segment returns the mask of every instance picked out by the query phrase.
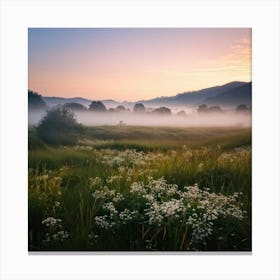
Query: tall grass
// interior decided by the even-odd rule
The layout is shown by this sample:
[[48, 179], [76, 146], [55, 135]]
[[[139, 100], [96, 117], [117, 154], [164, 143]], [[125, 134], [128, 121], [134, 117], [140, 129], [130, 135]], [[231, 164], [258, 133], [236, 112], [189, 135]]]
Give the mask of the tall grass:
[[[169, 129], [163, 128], [160, 135], [165, 134], [165, 139], [158, 137], [142, 142], [140, 138], [145, 137], [145, 129], [141, 128], [142, 133], [137, 141], [135, 134], [135, 128], [123, 127], [126, 132], [124, 138], [113, 140], [112, 134], [118, 132], [107, 127], [98, 129], [108, 131], [102, 139], [100, 135], [96, 139], [88, 132], [87, 137], [82, 140], [79, 146], [71, 147], [43, 147], [29, 150], [29, 250], [209, 250], [251, 250], [251, 151], [249, 130], [209, 129], [199, 129], [191, 134], [190, 130]], [[186, 140], [173, 138], [173, 133], [190, 134]], [[194, 212], [198, 214], [197, 224], [189, 222], [188, 218], [195, 219]], [[206, 235], [201, 237], [196, 230], [196, 225]], [[209, 220], [202, 222], [202, 217], [208, 216]], [[210, 201], [208, 209], [202, 208]], [[244, 214], [238, 216], [239, 210]], [[210, 215], [217, 214], [215, 219]], [[184, 188], [192, 185], [191, 189]], [[91, 132], [96, 130], [88, 128]], [[152, 128], [147, 128], [149, 133]], [[129, 134], [134, 136], [129, 138]]]

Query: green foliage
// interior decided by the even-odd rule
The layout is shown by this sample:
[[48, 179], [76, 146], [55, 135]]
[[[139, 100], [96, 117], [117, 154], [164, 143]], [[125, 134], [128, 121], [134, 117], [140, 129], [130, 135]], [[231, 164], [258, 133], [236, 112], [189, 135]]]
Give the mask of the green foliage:
[[[145, 128], [127, 127], [125, 137], [130, 136], [130, 141], [120, 138], [116, 141], [108, 140], [112, 135], [119, 134], [118, 129], [112, 131], [110, 126], [99, 129], [99, 139], [103, 130], [105, 140], [97, 140], [92, 137], [82, 144], [72, 147], [63, 147], [29, 150], [29, 250], [36, 250], [152, 250], [251, 251], [251, 145], [249, 129], [198, 129], [189, 130], [170, 128], [158, 128], [152, 138], [143, 144], [141, 139], [146, 137]], [[199, 239], [188, 217], [195, 217], [195, 213], [202, 218], [208, 215], [210, 220], [203, 222], [197, 221], [199, 227], [206, 235]], [[140, 147], [137, 151], [131, 147], [124, 147], [128, 142]], [[219, 212], [214, 218], [209, 216], [212, 210]], [[167, 138], [159, 142], [159, 132]], [[176, 133], [181, 140], [176, 142]], [[152, 131], [147, 127], [147, 135]], [[89, 138], [89, 130], [84, 133]], [[184, 186], [194, 186], [188, 190]], [[155, 199], [152, 204], [149, 199]], [[210, 206], [204, 208], [205, 203]], [[139, 140], [137, 144], [137, 131]]]
[[32, 91], [33, 90], [28, 90], [28, 105], [29, 109], [43, 109], [47, 107], [46, 104], [42, 98], [42, 96], [41, 95], [37, 93]]
[[33, 128], [29, 128], [28, 133], [28, 150], [38, 150], [38, 149], [42, 150], [46, 148], [46, 144], [39, 138], [35, 129]]
[[77, 123], [76, 119], [74, 117], [74, 113], [66, 108], [60, 107], [56, 107], [46, 112], [47, 113], [42, 119], [36, 129], [38, 136], [46, 143], [52, 145], [73, 145], [77, 143], [79, 135], [82, 133], [82, 125]]

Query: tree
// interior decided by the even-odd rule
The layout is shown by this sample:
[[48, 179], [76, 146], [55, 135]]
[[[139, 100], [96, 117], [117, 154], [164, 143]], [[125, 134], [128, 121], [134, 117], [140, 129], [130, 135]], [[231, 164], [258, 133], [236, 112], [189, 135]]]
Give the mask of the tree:
[[208, 111], [208, 106], [205, 104], [201, 104], [200, 106], [199, 104], [197, 111], [199, 114], [203, 113], [207, 113]]
[[46, 104], [42, 98], [43, 97], [39, 94], [31, 90], [28, 90], [28, 108], [31, 109], [43, 109], [47, 108]]
[[165, 107], [158, 107], [160, 108], [156, 108], [153, 112], [153, 113], [160, 114], [169, 115], [171, 114], [171, 110], [169, 108]]
[[116, 112], [116, 109], [114, 108], [110, 108], [109, 107], [108, 112], [112, 113]]
[[208, 108], [208, 113], [222, 113], [223, 112], [221, 108], [218, 106], [213, 106]]
[[141, 103], [137, 103], [134, 105], [133, 112], [142, 113], [144, 113], [146, 109], [145, 110], [145, 106]]
[[81, 124], [78, 124], [74, 117], [74, 113], [68, 109], [59, 106], [51, 109], [47, 111], [46, 115], [42, 118], [38, 125], [36, 129], [38, 135], [45, 143], [55, 145], [73, 145], [77, 143], [78, 138], [81, 133], [83, 128]]
[[186, 112], [183, 110], [180, 111], [176, 114], [179, 116], [186, 116]]
[[250, 111], [248, 107], [246, 106], [248, 105], [242, 104], [241, 104], [237, 106], [236, 111], [238, 113], [248, 113]]
[[107, 110], [105, 105], [100, 101], [92, 101], [90, 105], [89, 106], [89, 110], [94, 111], [102, 112], [106, 112]]
[[116, 107], [116, 111], [119, 112], [125, 112], [126, 110], [126, 109], [123, 105], [119, 105]]
[[79, 103], [71, 102], [73, 103], [65, 103], [63, 106], [63, 107], [73, 111], [85, 111], [88, 109], [85, 106]]

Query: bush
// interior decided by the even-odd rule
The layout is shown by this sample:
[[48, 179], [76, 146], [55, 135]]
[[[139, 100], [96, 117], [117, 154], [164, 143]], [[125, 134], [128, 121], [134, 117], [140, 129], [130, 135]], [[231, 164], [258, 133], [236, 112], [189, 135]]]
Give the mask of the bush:
[[28, 150], [33, 150], [44, 149], [46, 148], [46, 144], [39, 138], [35, 130], [31, 128], [29, 128], [28, 131]]
[[56, 107], [47, 111], [46, 115], [42, 119], [37, 127], [37, 134], [42, 140], [48, 144], [57, 145], [72, 145], [77, 144], [78, 138], [82, 131], [82, 125], [77, 123], [76, 119], [74, 117], [74, 113], [69, 110], [69, 109], [61, 107]]

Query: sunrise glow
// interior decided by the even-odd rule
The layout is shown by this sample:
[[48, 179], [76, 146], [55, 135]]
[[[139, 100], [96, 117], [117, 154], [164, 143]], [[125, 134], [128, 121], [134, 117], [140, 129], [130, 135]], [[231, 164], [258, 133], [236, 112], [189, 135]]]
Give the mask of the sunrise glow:
[[244, 28], [117, 28], [61, 29], [31, 28], [29, 32], [29, 75], [29, 88], [45, 96], [70, 97], [82, 97], [94, 100], [111, 99], [122, 101], [126, 100], [131, 101], [146, 99], [162, 96], [169, 96], [188, 91], [224, 84], [231, 81], [251, 81], [251, 29]]

